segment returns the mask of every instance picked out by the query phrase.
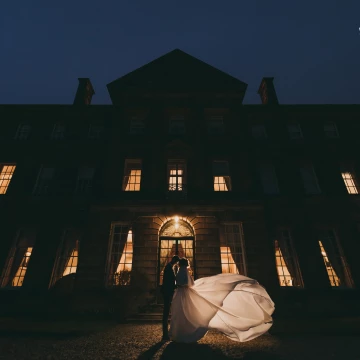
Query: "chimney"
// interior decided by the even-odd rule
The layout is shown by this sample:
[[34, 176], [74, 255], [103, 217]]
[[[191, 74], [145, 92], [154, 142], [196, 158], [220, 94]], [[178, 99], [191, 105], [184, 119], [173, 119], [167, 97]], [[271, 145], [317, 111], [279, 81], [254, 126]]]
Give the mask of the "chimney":
[[91, 82], [89, 78], [78, 78], [79, 82], [77, 90], [74, 101], [73, 105], [90, 105], [91, 103], [92, 97], [95, 92], [92, 86]]
[[262, 104], [279, 104], [273, 82], [274, 77], [264, 77], [261, 82], [258, 92], [259, 93], [261, 98]]

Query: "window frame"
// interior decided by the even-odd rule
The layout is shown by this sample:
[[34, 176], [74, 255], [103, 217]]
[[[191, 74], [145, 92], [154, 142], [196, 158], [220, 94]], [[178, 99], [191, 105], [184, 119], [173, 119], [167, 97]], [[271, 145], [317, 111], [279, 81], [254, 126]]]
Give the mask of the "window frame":
[[[332, 139], [339, 138], [339, 133], [336, 122], [331, 120], [328, 120], [324, 122], [323, 125], [324, 136], [329, 139]], [[333, 126], [333, 130], [326, 129], [327, 125], [328, 127], [329, 125]], [[329, 135], [332, 133], [334, 133], [334, 136]]]
[[[208, 134], [213, 135], [223, 134], [225, 133], [224, 116], [222, 115], [212, 115], [208, 118], [207, 123], [207, 130]], [[215, 123], [215, 127], [214, 125]]]
[[[251, 127], [251, 133], [253, 138], [257, 140], [268, 139], [267, 129], [266, 128], [265, 124], [259, 123], [257, 124], [252, 124]], [[260, 129], [261, 129], [261, 131], [257, 131]]]
[[[185, 116], [180, 114], [176, 115], [174, 115], [170, 116], [169, 121], [169, 134], [174, 135], [184, 135], [186, 132], [186, 127]], [[183, 126], [182, 127], [176, 126], [173, 125], [176, 124], [180, 124], [181, 122]], [[178, 130], [181, 129], [180, 131]]]
[[[305, 163], [300, 164], [299, 168], [300, 176], [302, 180], [304, 191], [305, 194], [308, 195], [318, 195], [322, 193], [321, 187], [320, 187], [317, 175], [313, 164], [309, 162], [305, 162]], [[317, 191], [314, 192], [310, 191], [307, 190], [306, 185], [305, 178], [304, 178], [302, 170], [306, 170], [307, 168], [310, 169], [311, 169], [311, 174], [313, 177], [313, 182], [316, 186]]]
[[[137, 192], [141, 191], [142, 179], [142, 173], [143, 175], [142, 166], [142, 159], [136, 158], [126, 158], [124, 162], [124, 170], [122, 182], [122, 191], [125, 192]], [[135, 174], [130, 173], [133, 171], [140, 171], [140, 174], [135, 173]], [[129, 182], [133, 179], [135, 179], [135, 182]], [[139, 182], [137, 182], [138, 177], [139, 178], [140, 178]], [[129, 189], [127, 190], [126, 189], [129, 185]], [[130, 189], [132, 187], [133, 185], [133, 189]], [[138, 189], [136, 189], [137, 187], [138, 185]], [[127, 171], [130, 170], [129, 172]]]
[[[22, 122], [18, 125], [14, 138], [16, 140], [28, 140], [30, 136], [32, 129], [32, 125], [27, 122]], [[27, 131], [23, 131], [23, 130], [26, 126], [28, 129]], [[26, 136], [23, 135], [26, 134]]]
[[[218, 192], [231, 192], [232, 190], [232, 184], [230, 170], [230, 164], [229, 160], [220, 160], [216, 159], [212, 161], [213, 186], [213, 191], [217, 193]], [[216, 168], [216, 164], [220, 164], [221, 164], [222, 163], [227, 165], [223, 167], [219, 165], [217, 169]], [[220, 182], [220, 178], [223, 178], [224, 182]], [[224, 189], [221, 189], [221, 185], [225, 185]], [[227, 178], [228, 182], [227, 184], [226, 180]], [[215, 180], [218, 179], [218, 181]], [[218, 189], [215, 188], [217, 187]], [[226, 186], [226, 191], [225, 189]]]
[[[6, 195], [6, 194], [8, 191], [15, 173], [17, 165], [16, 163], [0, 163], [0, 196], [2, 195]], [[11, 173], [5, 172], [3, 173], [5, 167], [14, 167], [13, 171]], [[3, 182], [4, 184], [7, 180], [8, 181], [7, 185], [3, 186]], [[2, 192], [3, 190], [1, 189], [5, 188], [4, 192]], [[11, 177], [9, 178], [5, 178], [9, 176]], [[4, 180], [3, 178], [4, 176]]]
[[[297, 122], [289, 122], [288, 124], [287, 122], [287, 127], [289, 138], [292, 140], [303, 139], [303, 134], [302, 129], [299, 123]], [[297, 127], [297, 131], [291, 131], [290, 129], [296, 126]], [[294, 134], [299, 134], [299, 136], [294, 136]]]
[[[257, 164], [257, 171], [260, 177], [261, 184], [263, 192], [263, 194], [268, 195], [279, 195], [280, 193], [279, 183], [278, 178], [274, 164], [271, 162], [262, 162]], [[270, 175], [272, 182], [267, 184], [265, 180], [270, 177], [263, 176], [267, 174]], [[270, 172], [263, 172], [263, 170], [270, 170]], [[269, 191], [265, 189], [269, 189], [271, 186], [272, 190]], [[271, 185], [269, 186], [267, 187], [267, 185]]]
[[[55, 176], [56, 168], [52, 166], [47, 166], [43, 164], [42, 164], [38, 173], [37, 177], [32, 193], [35, 196], [43, 196], [50, 195], [51, 193], [51, 188], [53, 184]], [[52, 175], [51, 177], [42, 179], [41, 175], [44, 169], [52, 169]], [[43, 184], [39, 183], [43, 180], [47, 180]], [[47, 185], [45, 193], [44, 191], [45, 185]], [[41, 184], [41, 189], [39, 192], [40, 186]]]

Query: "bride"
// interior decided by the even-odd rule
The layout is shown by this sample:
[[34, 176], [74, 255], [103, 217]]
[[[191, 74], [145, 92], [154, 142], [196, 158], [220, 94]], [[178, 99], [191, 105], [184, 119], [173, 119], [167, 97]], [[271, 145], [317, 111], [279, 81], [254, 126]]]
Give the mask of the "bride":
[[194, 282], [188, 271], [189, 263], [185, 257], [179, 260], [180, 268], [176, 276], [177, 287], [172, 301], [171, 312], [171, 318], [169, 336], [172, 341], [186, 343], [195, 342], [204, 337], [209, 329], [218, 330], [232, 340], [240, 342], [251, 340], [265, 333], [272, 325], [272, 314], [274, 310], [274, 304], [264, 288], [255, 280], [236, 274], [222, 274], [198, 279]]

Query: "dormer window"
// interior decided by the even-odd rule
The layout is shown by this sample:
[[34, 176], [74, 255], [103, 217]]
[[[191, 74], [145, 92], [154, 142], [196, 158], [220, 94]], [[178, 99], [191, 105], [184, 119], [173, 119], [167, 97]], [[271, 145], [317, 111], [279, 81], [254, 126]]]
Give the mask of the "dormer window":
[[19, 125], [15, 135], [15, 139], [18, 140], [24, 140], [28, 139], [29, 136], [31, 131], [31, 125], [24, 123], [23, 123], [19, 124]]
[[59, 140], [64, 138], [65, 130], [65, 125], [61, 123], [55, 123], [54, 126], [52, 134], [52, 139], [54, 139]]
[[208, 133], [211, 134], [222, 134], [224, 131], [224, 127], [223, 116], [211, 116], [209, 120], [208, 121]]
[[185, 120], [183, 115], [174, 115], [176, 116], [171, 116], [169, 124], [169, 133], [172, 134], [184, 134], [185, 132]]
[[290, 139], [299, 139], [303, 137], [300, 125], [297, 123], [291, 123], [287, 125], [289, 135]]
[[89, 127], [88, 138], [93, 139], [99, 139], [101, 136], [103, 132], [103, 128], [104, 129], [102, 125], [92, 124], [91, 123]]
[[328, 121], [324, 123], [324, 129], [325, 137], [330, 138], [338, 138], [339, 136], [339, 134], [335, 122], [331, 121]]

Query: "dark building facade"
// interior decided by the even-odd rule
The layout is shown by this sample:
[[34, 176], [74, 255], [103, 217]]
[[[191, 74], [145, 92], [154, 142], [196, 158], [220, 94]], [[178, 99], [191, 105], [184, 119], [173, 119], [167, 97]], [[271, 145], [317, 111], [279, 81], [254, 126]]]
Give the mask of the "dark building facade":
[[[194, 279], [225, 272], [239, 273], [256, 279], [265, 286], [277, 305], [277, 312], [339, 313], [358, 309], [360, 278], [360, 229], [359, 190], [360, 162], [357, 134], [360, 129], [360, 105], [279, 105], [272, 78], [263, 78], [259, 90], [262, 105], [242, 105], [247, 85], [242, 82], [179, 50], [175, 50], [109, 84], [108, 88], [113, 105], [90, 105], [94, 90], [89, 79], [81, 77], [73, 105], [0, 105], [0, 164], [0, 207], [2, 230], [0, 245], [0, 296], [3, 312], [23, 311], [26, 303], [42, 309], [60, 298], [74, 309], [107, 308], [112, 301], [124, 304], [124, 298], [157, 303], [164, 265], [175, 254], [189, 258]], [[126, 297], [135, 286], [137, 290], [136, 297]]]

